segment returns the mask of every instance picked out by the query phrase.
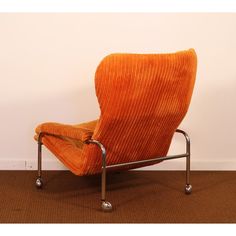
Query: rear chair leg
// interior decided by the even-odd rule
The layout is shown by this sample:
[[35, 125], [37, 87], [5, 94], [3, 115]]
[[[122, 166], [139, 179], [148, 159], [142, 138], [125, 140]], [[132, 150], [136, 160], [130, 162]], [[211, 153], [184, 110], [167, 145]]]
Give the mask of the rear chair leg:
[[106, 166], [105, 157], [103, 157], [102, 174], [102, 181], [101, 186], [102, 190], [101, 197], [102, 204], [101, 206], [103, 211], [110, 211], [112, 210], [112, 206], [110, 202], [106, 201]]
[[186, 143], [186, 154], [187, 152], [186, 161], [186, 180], [185, 193], [187, 194], [191, 194], [192, 190], [192, 185], [190, 183], [190, 140], [189, 136], [185, 133]]
[[43, 187], [42, 174], [42, 144], [41, 140], [42, 138], [42, 134], [39, 134], [38, 143], [38, 176], [35, 183], [37, 188], [41, 188]]
[[106, 152], [105, 148], [99, 141], [95, 140], [90, 140], [86, 142], [95, 144], [101, 149], [102, 155], [102, 169], [101, 186], [101, 200], [102, 202], [101, 207], [103, 211], [108, 212], [112, 210], [112, 204], [110, 202], [106, 201]]

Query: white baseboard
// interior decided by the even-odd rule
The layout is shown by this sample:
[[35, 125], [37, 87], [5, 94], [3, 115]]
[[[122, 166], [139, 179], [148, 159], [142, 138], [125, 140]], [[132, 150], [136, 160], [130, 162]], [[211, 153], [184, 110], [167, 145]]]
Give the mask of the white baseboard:
[[[19, 160], [13, 159], [9, 160], [3, 159], [1, 160], [0, 161], [0, 170], [36, 170], [37, 168], [37, 160], [31, 161], [33, 160]], [[57, 159], [51, 160], [47, 159], [42, 161], [42, 169], [45, 170], [67, 170], [67, 168], [62, 165]]]
[[[191, 160], [191, 170], [221, 170], [219, 171], [227, 170], [225, 171], [230, 170], [235, 171], [236, 169], [236, 161], [229, 160], [219, 161], [207, 161], [195, 160]], [[37, 160], [31, 161], [33, 160], [23, 160], [1, 159], [0, 162], [0, 170], [36, 170], [37, 168]], [[156, 165], [149, 166], [142, 168], [136, 170], [185, 170], [185, 161], [184, 159], [180, 159], [178, 160], [172, 160], [166, 161]], [[43, 170], [68, 170], [56, 159], [45, 159], [47, 160], [43, 160]]]

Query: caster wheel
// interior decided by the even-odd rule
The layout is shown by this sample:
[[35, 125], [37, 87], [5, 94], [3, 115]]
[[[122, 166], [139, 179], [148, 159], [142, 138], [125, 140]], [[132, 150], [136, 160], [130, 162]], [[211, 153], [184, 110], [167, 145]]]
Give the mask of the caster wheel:
[[185, 186], [185, 193], [187, 194], [191, 194], [192, 190], [192, 185], [188, 184]]
[[37, 178], [35, 183], [37, 188], [39, 189], [43, 187], [43, 182], [41, 178]]
[[112, 211], [112, 206], [110, 202], [106, 201], [102, 201], [102, 203], [101, 207], [104, 212], [108, 212]]

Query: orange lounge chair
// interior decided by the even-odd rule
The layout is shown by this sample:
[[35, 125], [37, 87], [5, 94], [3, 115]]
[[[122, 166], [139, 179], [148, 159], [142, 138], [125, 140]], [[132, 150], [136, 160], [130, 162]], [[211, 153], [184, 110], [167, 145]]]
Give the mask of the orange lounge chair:
[[[184, 117], [189, 107], [195, 81], [197, 64], [197, 58], [194, 49], [166, 54], [111, 54], [104, 58], [97, 68], [95, 79], [96, 92], [100, 106], [101, 112], [99, 119], [94, 121], [77, 125], [71, 125], [55, 123], [42, 123], [36, 129], [36, 134], [35, 138], [38, 142], [38, 177], [35, 185], [40, 188], [43, 184], [41, 170], [41, 149], [43, 144], [66, 166], [76, 175], [89, 175], [102, 173], [102, 209], [108, 211], [112, 209], [112, 205], [106, 199], [106, 171], [131, 169], [159, 163], [164, 160], [186, 157], [186, 180], [185, 193], [191, 193], [192, 189], [190, 182], [190, 139], [184, 131], [177, 129]], [[173, 136], [175, 132], [182, 133], [186, 140], [186, 153], [178, 155], [166, 156]]]

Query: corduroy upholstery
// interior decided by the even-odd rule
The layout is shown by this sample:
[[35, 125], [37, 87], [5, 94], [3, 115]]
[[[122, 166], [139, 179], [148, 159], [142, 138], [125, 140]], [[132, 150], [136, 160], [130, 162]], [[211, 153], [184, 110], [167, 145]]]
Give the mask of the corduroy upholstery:
[[107, 151], [107, 165], [154, 158], [157, 157], [166, 156], [174, 133], [187, 112], [192, 94], [196, 75], [197, 60], [195, 51], [192, 49], [168, 54], [112, 54], [104, 58], [98, 67], [96, 72], [95, 79], [96, 92], [100, 106], [101, 112], [99, 119], [94, 121], [77, 125], [67, 125], [55, 123], [46, 123], [39, 125], [36, 129], [37, 136], [40, 132], [45, 132], [42, 141], [45, 146], [50, 150], [76, 175], [87, 175], [101, 172], [101, 152], [96, 145], [83, 143], [89, 139], [96, 139], [104, 145]]

